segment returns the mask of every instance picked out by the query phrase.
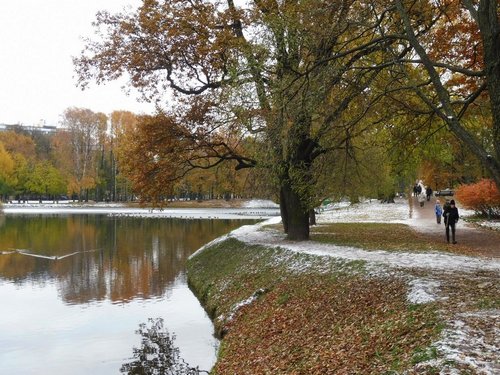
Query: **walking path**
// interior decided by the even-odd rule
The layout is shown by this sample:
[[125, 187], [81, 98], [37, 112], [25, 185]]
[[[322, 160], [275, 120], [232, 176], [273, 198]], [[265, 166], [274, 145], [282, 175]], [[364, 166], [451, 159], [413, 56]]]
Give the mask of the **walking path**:
[[[459, 245], [466, 246], [473, 250], [473, 255], [500, 258], [500, 232], [493, 230], [484, 228], [480, 228], [463, 220], [459, 220], [456, 227], [456, 239]], [[437, 241], [446, 241], [444, 221], [441, 219], [441, 224], [437, 224], [435, 216], [434, 209], [436, 198], [432, 197], [430, 201], [426, 201], [423, 208], [420, 207], [414, 196], [410, 200], [410, 212], [412, 212], [411, 224], [417, 231], [426, 233], [432, 238]], [[445, 198], [438, 198], [443, 206]], [[459, 214], [463, 211], [458, 204]]]

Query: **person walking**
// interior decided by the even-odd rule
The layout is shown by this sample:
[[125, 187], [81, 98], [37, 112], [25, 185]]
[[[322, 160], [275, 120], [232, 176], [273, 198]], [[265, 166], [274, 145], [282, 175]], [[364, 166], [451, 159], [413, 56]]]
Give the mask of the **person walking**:
[[459, 219], [459, 213], [454, 200], [451, 200], [449, 206], [445, 205], [443, 212], [444, 221], [446, 230], [446, 237], [448, 244], [450, 241], [450, 228], [451, 226], [452, 243], [455, 244], [457, 243], [455, 235], [456, 231], [456, 224]]
[[437, 199], [435, 205], [435, 212], [437, 223], [438, 224], [442, 223], [441, 222], [441, 218], [443, 211], [443, 209], [440, 203], [440, 201], [441, 200]]
[[420, 191], [422, 192], [418, 195], [417, 199], [420, 205], [420, 207], [424, 207], [425, 199], [426, 201], [426, 196], [424, 191]]
[[426, 197], [427, 201], [430, 201], [431, 195], [432, 197], [432, 192], [433, 192], [430, 186], [426, 187]]

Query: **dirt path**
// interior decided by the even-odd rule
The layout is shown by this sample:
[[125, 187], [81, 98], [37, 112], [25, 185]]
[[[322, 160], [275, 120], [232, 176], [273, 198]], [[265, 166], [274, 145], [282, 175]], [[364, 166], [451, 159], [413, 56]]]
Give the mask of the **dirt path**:
[[[467, 247], [473, 255], [488, 257], [500, 258], [500, 234], [496, 231], [475, 226], [463, 220], [459, 220], [456, 227], [456, 239], [459, 246]], [[441, 219], [441, 224], [437, 224], [434, 209], [436, 198], [433, 196], [429, 202], [426, 201], [423, 208], [420, 207], [415, 197], [411, 197], [410, 202], [412, 217], [412, 223], [415, 229], [419, 231], [427, 234], [437, 241], [446, 242], [444, 221]], [[445, 198], [438, 198], [443, 205]], [[459, 214], [461, 209], [458, 204]], [[448, 245], [452, 247], [458, 245]]]

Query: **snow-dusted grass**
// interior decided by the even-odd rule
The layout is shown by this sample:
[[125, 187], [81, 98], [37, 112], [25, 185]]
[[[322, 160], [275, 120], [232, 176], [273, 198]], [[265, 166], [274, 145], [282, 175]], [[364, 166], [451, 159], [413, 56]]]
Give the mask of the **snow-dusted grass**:
[[418, 253], [411, 253], [380, 250], [370, 251], [364, 250], [354, 247], [334, 245], [309, 241], [301, 242], [287, 241], [284, 234], [275, 230], [260, 230], [264, 225], [276, 223], [278, 219], [274, 218], [268, 221], [251, 226], [246, 226], [238, 229], [227, 235], [249, 244], [256, 244], [286, 249], [294, 252], [320, 256], [328, 256], [352, 261], [361, 260], [397, 268], [418, 268], [438, 270], [449, 272], [455, 271], [468, 272], [473, 272], [477, 270], [487, 270], [500, 272], [500, 260], [494, 259], [487, 259], [436, 252]]
[[[286, 250], [282, 248], [243, 243], [230, 236], [224, 241], [208, 247], [189, 260], [190, 283], [215, 321], [218, 333], [226, 334], [222, 346], [222, 359], [218, 364], [218, 373], [306, 373], [310, 374], [349, 373], [349, 369], [362, 368], [368, 373], [384, 373], [378, 369], [404, 369], [411, 359], [405, 352], [412, 353], [414, 349], [429, 342], [429, 337], [437, 336], [435, 307], [429, 304], [412, 305], [406, 303], [405, 278], [389, 277], [390, 272], [365, 268], [366, 263], [362, 261], [347, 261], [335, 257], [310, 255]], [[253, 228], [247, 227], [237, 231], [241, 234], [251, 232]], [[242, 347], [248, 352], [242, 358]]]
[[440, 281], [417, 278], [409, 281], [409, 290], [407, 298], [410, 303], [417, 304], [427, 303], [432, 302], [436, 300], [440, 283]]
[[500, 221], [481, 221], [479, 222], [475, 223], [481, 227], [482, 227], [498, 231], [500, 231]]
[[268, 200], [261, 200], [256, 199], [245, 202], [242, 206], [245, 208], [273, 208], [275, 209], [279, 208], [279, 205], [272, 201]]
[[[441, 338], [433, 345], [441, 357], [420, 363], [417, 367], [423, 369], [431, 367], [442, 369], [440, 373], [457, 375], [473, 373], [476, 374], [488, 374], [495, 375], [500, 373], [500, 312], [496, 310], [467, 313], [460, 314], [454, 319], [449, 322], [448, 326], [442, 333]], [[485, 324], [489, 325], [489, 332], [485, 333], [488, 329]]]
[[358, 204], [350, 205], [349, 202], [343, 202], [336, 204], [332, 204], [318, 214], [317, 219], [318, 224], [323, 223], [348, 222], [374, 222], [397, 223], [407, 223], [410, 218], [410, 211], [408, 205], [408, 201], [404, 199], [396, 199], [395, 204], [384, 204], [372, 199], [373, 200], [366, 200]]

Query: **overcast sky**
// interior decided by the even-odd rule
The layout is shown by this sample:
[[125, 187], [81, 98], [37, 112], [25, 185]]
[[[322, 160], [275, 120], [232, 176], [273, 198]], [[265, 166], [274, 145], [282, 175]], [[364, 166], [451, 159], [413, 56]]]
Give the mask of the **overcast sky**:
[[128, 5], [137, 6], [141, 0], [0, 0], [0, 123], [13, 124], [36, 125], [44, 121], [49, 125], [57, 125], [64, 110], [69, 107], [81, 107], [108, 114], [115, 110], [128, 110], [138, 113], [150, 113], [154, 110], [151, 104], [137, 102], [137, 94], [126, 95], [121, 87], [125, 82], [114, 82], [99, 86], [93, 83], [84, 91], [76, 87], [76, 79], [71, 56], [78, 56], [83, 48], [82, 37], [90, 37], [94, 34], [91, 25], [97, 11], [105, 9], [119, 11]]

